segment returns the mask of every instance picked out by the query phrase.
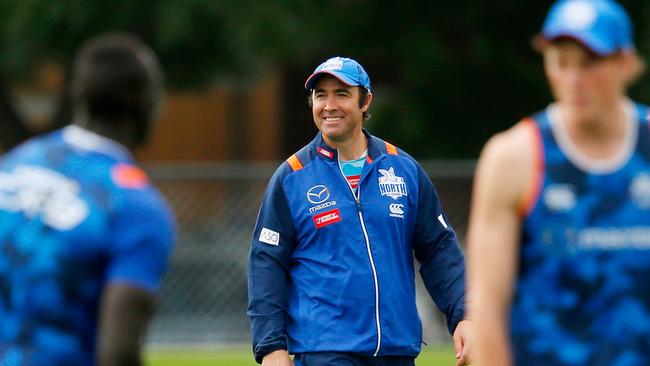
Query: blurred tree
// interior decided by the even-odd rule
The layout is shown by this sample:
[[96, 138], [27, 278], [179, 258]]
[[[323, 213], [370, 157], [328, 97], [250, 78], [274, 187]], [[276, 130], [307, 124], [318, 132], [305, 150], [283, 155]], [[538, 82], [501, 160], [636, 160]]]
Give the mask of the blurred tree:
[[[288, 81], [285, 99], [287, 153], [302, 144], [314, 132], [301, 83], [314, 66], [331, 55], [343, 55], [357, 59], [367, 68], [375, 88], [373, 116], [368, 125], [372, 131], [392, 141], [418, 157], [475, 157], [488, 136], [511, 125], [524, 116], [542, 107], [551, 100], [542, 70], [541, 59], [530, 47], [530, 40], [540, 27], [551, 1], [496, 0], [491, 2], [463, 0], [433, 2], [374, 0], [267, 0], [254, 2], [201, 0], [95, 0], [91, 2], [80, 0], [17, 0], [0, 2], [0, 143], [7, 148], [30, 135], [12, 106], [12, 90], [43, 62], [58, 62], [68, 69], [75, 51], [84, 40], [98, 33], [115, 30], [133, 32], [149, 43], [161, 57], [170, 88], [191, 88], [220, 82], [243, 94], [266, 72], [281, 72]], [[643, 54], [650, 50], [650, 33], [646, 20], [650, 15], [650, 2], [620, 0], [634, 18], [639, 50]], [[60, 103], [50, 128], [69, 122], [69, 110], [64, 85], [59, 92]], [[650, 91], [646, 78], [633, 89], [632, 96], [649, 101]]]
[[[295, 20], [298, 15], [293, 9], [299, 1], [269, 1], [262, 4], [248, 4], [237, 1], [190, 0], [186, 1], [166, 0], [113, 1], [109, 0], [86, 1], [82, 0], [51, 1], [47, 0], [2, 1], [0, 4], [0, 82], [0, 146], [9, 148], [36, 132], [29, 129], [21, 119], [25, 117], [16, 111], [14, 93], [16, 86], [28, 81], [43, 63], [60, 63], [69, 72], [75, 52], [85, 39], [100, 33], [111, 31], [124, 31], [138, 35], [153, 47], [160, 57], [170, 86], [177, 89], [197, 87], [214, 83], [217, 77], [235, 87], [250, 87], [262, 75], [270, 60], [280, 54], [291, 54], [298, 45], [297, 38], [301, 35]], [[47, 129], [53, 129], [69, 122], [70, 110], [66, 83], [57, 91], [58, 107], [53, 114]]]
[[[302, 8], [305, 26], [310, 29], [303, 45], [311, 55], [310, 68], [301, 70], [303, 75], [329, 55], [342, 54], [358, 59], [367, 69], [376, 88], [372, 117], [367, 126], [379, 135], [392, 141], [418, 157], [435, 158], [475, 158], [487, 138], [496, 132], [508, 128], [522, 118], [542, 108], [552, 100], [544, 76], [541, 57], [531, 48], [531, 40], [541, 27], [545, 15], [552, 1], [499, 0], [488, 2], [465, 0], [428, 2], [410, 1], [309, 1]], [[647, 26], [650, 3], [630, 0], [620, 0], [634, 20], [640, 54], [650, 54], [650, 33]], [[632, 90], [631, 97], [650, 102], [648, 76]]]

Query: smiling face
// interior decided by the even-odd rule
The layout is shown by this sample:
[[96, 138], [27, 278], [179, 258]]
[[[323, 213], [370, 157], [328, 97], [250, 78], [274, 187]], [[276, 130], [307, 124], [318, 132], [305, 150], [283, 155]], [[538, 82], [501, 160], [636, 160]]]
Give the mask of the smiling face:
[[363, 112], [368, 110], [372, 97], [369, 93], [365, 105], [359, 106], [360, 94], [359, 86], [350, 86], [342, 82], [338, 79], [330, 75], [322, 75], [316, 83], [311, 95], [312, 103], [312, 111], [315, 124], [322, 133], [326, 143], [333, 147], [339, 146], [362, 136], [362, 132]]

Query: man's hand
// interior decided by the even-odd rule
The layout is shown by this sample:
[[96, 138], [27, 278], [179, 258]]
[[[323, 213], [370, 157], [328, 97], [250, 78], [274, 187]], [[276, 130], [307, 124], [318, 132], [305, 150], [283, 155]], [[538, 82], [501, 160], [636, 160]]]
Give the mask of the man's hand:
[[471, 322], [467, 320], [463, 320], [458, 323], [453, 335], [453, 340], [454, 346], [456, 353], [456, 366], [470, 365], [471, 360], [470, 348], [467, 344], [471, 344], [472, 328], [473, 326]]
[[264, 357], [262, 362], [262, 366], [295, 366], [291, 358], [286, 350], [277, 350], [268, 354]]

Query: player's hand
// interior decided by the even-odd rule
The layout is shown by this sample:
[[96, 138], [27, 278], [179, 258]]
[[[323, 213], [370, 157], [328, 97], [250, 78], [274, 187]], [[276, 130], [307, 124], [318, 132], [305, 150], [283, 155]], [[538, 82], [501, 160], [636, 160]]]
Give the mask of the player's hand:
[[264, 357], [262, 362], [262, 366], [295, 366], [289, 354], [286, 350], [277, 350], [268, 354]]
[[456, 366], [470, 365], [471, 359], [470, 347], [467, 346], [471, 344], [472, 328], [473, 326], [471, 322], [467, 320], [462, 320], [457, 326], [453, 335], [453, 341], [456, 354]]

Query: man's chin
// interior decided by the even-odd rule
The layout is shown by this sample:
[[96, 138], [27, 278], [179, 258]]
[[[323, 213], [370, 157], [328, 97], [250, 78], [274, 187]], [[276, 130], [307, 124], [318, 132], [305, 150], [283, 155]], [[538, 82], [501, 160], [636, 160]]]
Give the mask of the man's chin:
[[329, 140], [333, 142], [340, 142], [342, 139], [340, 135], [339, 134], [327, 133], [323, 133], [324, 136]]

